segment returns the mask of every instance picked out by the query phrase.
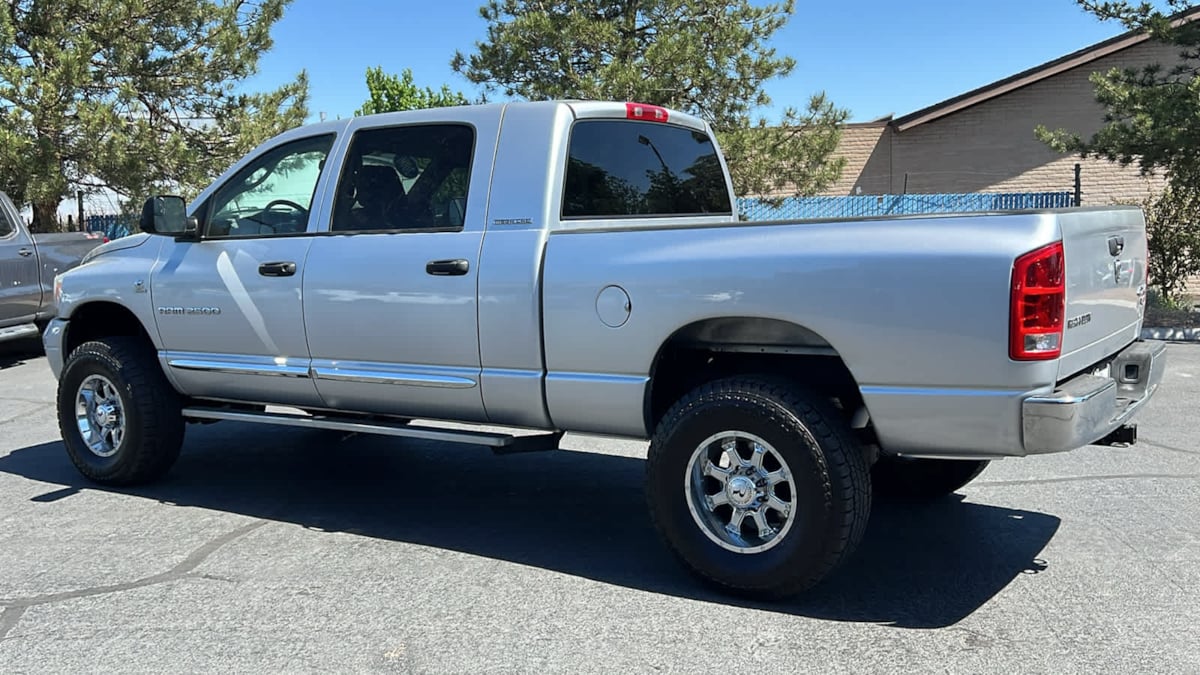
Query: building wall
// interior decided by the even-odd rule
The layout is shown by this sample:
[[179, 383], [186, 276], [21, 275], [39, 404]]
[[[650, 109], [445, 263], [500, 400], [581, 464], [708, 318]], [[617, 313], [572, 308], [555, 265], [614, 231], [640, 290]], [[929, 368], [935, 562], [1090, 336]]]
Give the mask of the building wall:
[[849, 123], [843, 129], [836, 155], [847, 160], [841, 179], [822, 194], [829, 195], [846, 195], [855, 194], [855, 187], [860, 188], [862, 194], [886, 194], [890, 188], [891, 144], [890, 138], [891, 130], [886, 122]]
[[[1082, 164], [1082, 199], [1085, 206], [1140, 202], [1161, 187], [1161, 178], [1140, 176], [1136, 167], [1123, 167], [1110, 162], [1055, 153], [1033, 135], [1036, 125], [1063, 128], [1088, 136], [1103, 124], [1103, 110], [1094, 98], [1094, 88], [1088, 77], [1095, 72], [1176, 60], [1177, 48], [1147, 42], [902, 132], [873, 125], [848, 125], [838, 153], [850, 160], [841, 180], [825, 193], [835, 195], [886, 193], [1042, 192], [1074, 189], [1074, 164]], [[874, 137], [875, 145], [868, 153], [864, 147]]]

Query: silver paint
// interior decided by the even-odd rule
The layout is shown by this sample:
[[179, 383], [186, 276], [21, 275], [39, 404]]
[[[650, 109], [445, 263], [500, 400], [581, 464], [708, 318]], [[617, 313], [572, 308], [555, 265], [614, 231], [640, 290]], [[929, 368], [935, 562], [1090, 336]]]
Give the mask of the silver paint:
[[[190, 214], [242, 166], [278, 144], [320, 133], [338, 134], [314, 195], [307, 236], [190, 243], [143, 235], [129, 244], [109, 245], [86, 264], [64, 275], [60, 320], [92, 302], [112, 302], [132, 310], [159, 349], [205, 355], [207, 365], [160, 358], [177, 389], [194, 396], [640, 437], [647, 437], [646, 398], [655, 359], [671, 337], [725, 351], [840, 356], [862, 390], [865, 406], [885, 452], [945, 456], [1023, 455], [1023, 401], [1052, 394], [1059, 382], [1118, 352], [1137, 337], [1145, 294], [1145, 235], [1139, 211], [1121, 208], [826, 221], [740, 223], [735, 215], [697, 218], [559, 219], [569, 127], [576, 117], [625, 117], [620, 103], [514, 103], [390, 114], [311, 125], [271, 139], [234, 165], [190, 206]], [[326, 236], [341, 162], [355, 129], [448, 120], [471, 122], [478, 136], [464, 231]], [[1093, 320], [1066, 332], [1063, 359], [1016, 363], [1008, 360], [1010, 277], [1016, 256], [1064, 239], [1069, 317], [1092, 313]], [[627, 292], [631, 313], [617, 329], [598, 318], [597, 295], [611, 285]], [[423, 272], [427, 260], [459, 258], [472, 263], [466, 276], [432, 277]], [[61, 344], [71, 322], [59, 321], [44, 335], [52, 367], [61, 368]], [[259, 261], [296, 261], [294, 277], [259, 277]], [[157, 307], [217, 307], [220, 316], [154, 316]], [[279, 359], [317, 377], [279, 377], [271, 367]], [[705, 130], [703, 121], [672, 113], [671, 122]], [[211, 366], [250, 364], [251, 371], [232, 374]], [[1106, 242], [1115, 235], [1125, 243], [1114, 259]], [[429, 386], [445, 375], [463, 387]], [[137, 280], [147, 280], [148, 294], [131, 291]]]

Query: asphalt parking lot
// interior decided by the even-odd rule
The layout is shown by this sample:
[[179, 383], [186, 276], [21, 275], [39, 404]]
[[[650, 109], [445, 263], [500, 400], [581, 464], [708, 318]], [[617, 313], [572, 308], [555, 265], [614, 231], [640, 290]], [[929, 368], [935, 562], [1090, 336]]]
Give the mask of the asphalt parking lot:
[[0, 672], [207, 672], [215, 671], [616, 672], [1200, 672], [1200, 345], [1178, 344], [1169, 349], [1170, 366], [1158, 396], [1141, 416], [1141, 442], [1131, 449], [1089, 448], [1061, 455], [997, 462], [958, 496], [924, 507], [877, 504], [863, 546], [849, 567], [822, 586], [795, 601], [773, 605], [745, 603], [706, 591], [681, 570], [651, 529], [642, 498], [643, 444], [569, 436], [562, 452], [496, 457], [484, 449], [230, 423], [190, 427], [183, 455], [167, 479], [150, 487], [117, 491], [89, 485], [71, 467], [58, 440], [53, 404], [55, 383], [43, 358], [19, 346], [0, 348]]

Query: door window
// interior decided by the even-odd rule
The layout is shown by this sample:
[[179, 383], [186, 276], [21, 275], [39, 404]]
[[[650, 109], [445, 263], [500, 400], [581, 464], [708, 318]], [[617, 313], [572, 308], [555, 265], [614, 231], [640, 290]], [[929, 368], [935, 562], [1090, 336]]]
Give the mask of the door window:
[[724, 171], [713, 143], [705, 133], [663, 123], [608, 120], [586, 120], [575, 123], [571, 134], [562, 213], [564, 218], [643, 217], [733, 213]]
[[0, 239], [7, 237], [15, 231], [15, 225], [11, 222], [10, 217], [5, 208], [0, 208]]
[[300, 233], [306, 230], [316, 186], [334, 139], [333, 134], [290, 142], [268, 151], [245, 167], [216, 192], [211, 200], [204, 234], [205, 238], [240, 237], [256, 237]]
[[350, 145], [338, 187], [331, 230], [343, 232], [392, 231], [460, 231], [464, 224], [475, 136], [473, 127], [460, 124], [412, 125], [362, 130], [356, 133]]

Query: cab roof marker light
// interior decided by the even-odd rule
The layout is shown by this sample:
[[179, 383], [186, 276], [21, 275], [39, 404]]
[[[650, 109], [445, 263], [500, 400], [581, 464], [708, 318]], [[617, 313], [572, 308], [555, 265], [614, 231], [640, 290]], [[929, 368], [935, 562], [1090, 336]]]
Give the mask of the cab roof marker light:
[[662, 107], [653, 105], [629, 102], [625, 104], [626, 108], [626, 118], [629, 119], [643, 121], [667, 122], [669, 117], [669, 111]]

